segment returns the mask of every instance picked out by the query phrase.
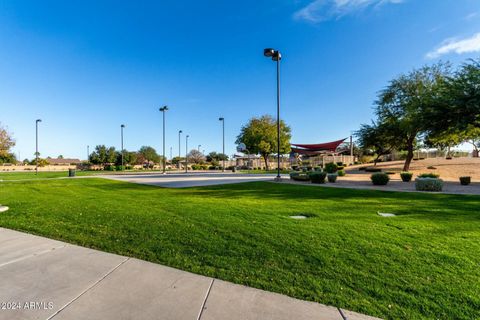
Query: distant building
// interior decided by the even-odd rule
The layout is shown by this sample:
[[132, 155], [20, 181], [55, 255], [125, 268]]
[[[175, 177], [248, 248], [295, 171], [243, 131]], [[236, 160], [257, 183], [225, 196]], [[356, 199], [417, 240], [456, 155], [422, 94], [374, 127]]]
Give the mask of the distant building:
[[82, 163], [82, 161], [78, 159], [60, 158], [48, 158], [46, 159], [50, 165], [78, 165]]

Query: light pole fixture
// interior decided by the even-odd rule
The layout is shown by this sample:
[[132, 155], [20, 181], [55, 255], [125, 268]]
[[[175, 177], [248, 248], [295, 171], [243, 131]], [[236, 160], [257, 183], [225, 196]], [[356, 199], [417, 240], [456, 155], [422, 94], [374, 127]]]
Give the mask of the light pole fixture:
[[121, 126], [121, 169], [123, 172], [124, 168], [124, 133], [123, 133], [125, 126], [123, 123]]
[[35, 154], [36, 158], [36, 175], [38, 175], [38, 163], [39, 159], [38, 142], [38, 124], [43, 121], [41, 119], [37, 119], [36, 122], [36, 150]]
[[166, 105], [158, 109], [162, 112], [163, 118], [163, 174], [166, 174], [166, 165], [165, 148], [165, 114], [168, 109], [168, 108]]
[[220, 117], [219, 120], [220, 121], [222, 122], [222, 137], [223, 145], [222, 150], [223, 156], [222, 154], [223, 159], [222, 172], [225, 172], [225, 121], [224, 117]]
[[186, 150], [185, 165], [185, 173], [189, 172], [188, 171], [188, 141], [189, 135], [186, 135]]
[[280, 171], [280, 67], [281, 53], [277, 50], [270, 48], [266, 48], [264, 51], [264, 56], [267, 57], [272, 58], [273, 61], [276, 61], [277, 69], [277, 177], [275, 178], [276, 182], [281, 180]]
[[178, 151], [179, 149], [178, 158], [178, 169], [182, 168], [181, 167], [181, 133], [184, 131], [180, 130], [178, 132], [179, 138], [178, 136], [179, 140], [179, 147]]

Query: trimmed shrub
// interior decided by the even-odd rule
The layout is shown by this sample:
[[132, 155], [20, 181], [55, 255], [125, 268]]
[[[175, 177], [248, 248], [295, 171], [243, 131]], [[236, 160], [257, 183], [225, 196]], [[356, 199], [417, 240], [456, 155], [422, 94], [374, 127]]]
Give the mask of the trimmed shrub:
[[346, 175], [345, 170], [339, 170], [338, 172], [337, 170], [337, 175], [340, 176], [345, 176]]
[[381, 168], [373, 167], [369, 167], [365, 168], [365, 171], [368, 172], [382, 172], [382, 169]]
[[342, 165], [343, 166], [337, 166], [337, 172], [338, 170], [342, 170], [346, 167]]
[[312, 183], [325, 183], [325, 179], [327, 175], [327, 173], [323, 172], [311, 172], [309, 175], [310, 179]]
[[413, 174], [414, 173], [408, 172], [401, 172], [400, 175], [403, 182], [410, 182], [412, 180]]
[[314, 168], [314, 172], [315, 171], [321, 172], [322, 171], [322, 167], [318, 166]]
[[385, 173], [377, 172], [379, 173], [373, 173], [370, 178], [371, 178], [372, 183], [375, 185], [386, 185], [389, 181], [390, 180], [389, 176]]
[[335, 183], [337, 179], [337, 174], [335, 173], [329, 173], [331, 174], [327, 174], [327, 176], [328, 182], [333, 183]]
[[415, 186], [417, 191], [430, 191], [435, 192], [442, 191], [443, 186], [443, 182], [441, 179], [435, 178], [425, 177], [427, 178], [417, 178], [415, 181]]
[[338, 167], [336, 163], [328, 163], [326, 164], [325, 165], [325, 170], [323, 170], [327, 173], [335, 173], [338, 169]]
[[361, 171], [365, 171], [368, 167], [359, 167], [358, 170]]
[[339, 161], [341, 162], [336, 162], [337, 166], [343, 166], [344, 165], [343, 162]]
[[297, 172], [291, 172], [290, 175], [290, 179], [296, 181], [310, 181], [310, 176], [308, 174]]
[[439, 174], [431, 173], [424, 173], [422, 174], [421, 174], [417, 177], [420, 178], [439, 178]]
[[111, 165], [106, 165], [108, 166], [105, 166], [104, 170], [109, 171], [115, 171], [115, 166]]
[[463, 176], [459, 178], [461, 185], [469, 185], [471, 182], [471, 177], [469, 176]]

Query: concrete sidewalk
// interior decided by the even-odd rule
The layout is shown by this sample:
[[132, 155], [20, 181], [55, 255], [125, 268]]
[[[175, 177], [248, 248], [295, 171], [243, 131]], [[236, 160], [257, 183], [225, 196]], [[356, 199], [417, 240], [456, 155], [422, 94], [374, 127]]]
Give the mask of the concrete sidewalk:
[[298, 319], [337, 320], [375, 319], [366, 316], [315, 303], [298, 300], [285, 296], [222, 281], [135, 259], [102, 252], [7, 229], [0, 228], [0, 319], [100, 319], [104, 320], [113, 319], [193, 319], [243, 320], [248, 319]]
[[[258, 181], [273, 181], [276, 175], [274, 174], [254, 174], [232, 173], [218, 173], [192, 172], [191, 173], [145, 174], [112, 175], [103, 175], [95, 176], [109, 179], [148, 185], [152, 185], [171, 188], [178, 188], [193, 187], [217, 185], [238, 183]], [[281, 175], [285, 178], [288, 178], [288, 175]]]

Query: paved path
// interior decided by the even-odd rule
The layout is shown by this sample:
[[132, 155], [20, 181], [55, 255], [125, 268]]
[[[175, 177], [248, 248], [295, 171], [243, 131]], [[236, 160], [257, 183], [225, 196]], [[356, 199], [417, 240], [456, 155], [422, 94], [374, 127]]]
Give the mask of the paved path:
[[[139, 174], [117, 175], [108, 175], [96, 176], [99, 177], [122, 181], [151, 185], [173, 188], [194, 187], [237, 183], [257, 181], [273, 181], [276, 175], [274, 174], [251, 174], [229, 173], [178, 173], [176, 174]], [[288, 175], [284, 175], [283, 178], [288, 178]]]
[[11, 320], [22, 319], [85, 319], [120, 320], [124, 319], [197, 320], [216, 319], [220, 320], [277, 319], [356, 320], [373, 318], [323, 305], [299, 300], [281, 295], [230, 283], [127, 257], [106, 253], [7, 229], [0, 228], [0, 319]]

